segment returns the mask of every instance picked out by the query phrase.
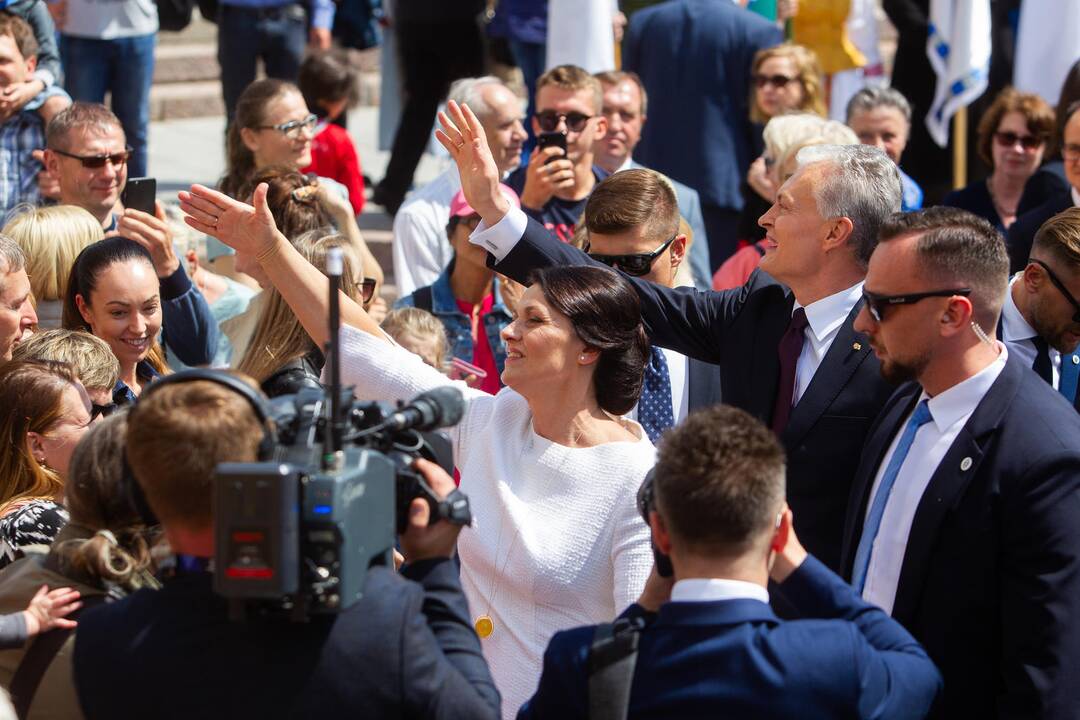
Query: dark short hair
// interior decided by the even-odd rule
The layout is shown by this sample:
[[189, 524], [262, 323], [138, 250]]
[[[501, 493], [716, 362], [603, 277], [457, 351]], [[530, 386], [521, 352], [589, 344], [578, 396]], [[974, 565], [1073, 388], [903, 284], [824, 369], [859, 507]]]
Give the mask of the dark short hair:
[[727, 405], [717, 405], [689, 414], [684, 421], [666, 433], [660, 442], [654, 480], [658, 510], [673, 535], [693, 549], [730, 557], [746, 553], [765, 530], [773, 526], [785, 496], [785, 455], [776, 435], [763, 424], [745, 411]]
[[357, 83], [357, 73], [349, 63], [346, 51], [339, 49], [311, 53], [300, 66], [297, 84], [310, 111], [323, 118], [327, 112], [318, 101], [334, 102], [347, 99], [347, 107], [353, 107], [359, 102], [359, 94]]
[[913, 212], [893, 214], [880, 228], [880, 243], [919, 234], [916, 251], [921, 273], [934, 285], [961, 285], [970, 287], [975, 319], [985, 331], [990, 332], [996, 327], [1008, 284], [1009, 259], [1004, 238], [987, 220], [964, 210], [941, 206]]
[[117, 116], [108, 108], [102, 104], [83, 102], [74, 102], [69, 107], [55, 115], [49, 123], [46, 130], [46, 146], [51, 149], [70, 149], [63, 146], [71, 131], [77, 129], [103, 134], [117, 127], [123, 132], [123, 128]]
[[636, 85], [639, 91], [641, 99], [640, 113], [643, 117], [647, 115], [648, 96], [642, 80], [636, 72], [623, 70], [610, 70], [593, 74], [600, 83], [602, 87], [614, 86], [619, 84], [624, 81], [629, 81]]
[[0, 35], [9, 35], [14, 41], [17, 48], [24, 59], [36, 57], [39, 51], [39, 46], [31, 26], [23, 18], [3, 9], [0, 13]]
[[543, 268], [533, 272], [530, 281], [539, 285], [547, 302], [570, 320], [579, 338], [589, 347], [601, 351], [594, 375], [594, 385], [597, 402], [601, 409], [614, 415], [624, 415], [634, 407], [641, 393], [645, 365], [650, 355], [650, 347], [641, 319], [640, 301], [629, 282], [618, 273], [607, 268], [588, 266], [560, 267]]
[[1073, 272], [1080, 270], [1080, 208], [1071, 207], [1052, 217], [1039, 228], [1034, 237], [1031, 255], [1042, 254], [1048, 258], [1053, 258]]
[[1047, 156], [1053, 152], [1055, 137], [1055, 112], [1039, 95], [1032, 93], [1022, 93], [1011, 87], [1005, 87], [997, 96], [989, 108], [983, 113], [977, 128], [977, 148], [979, 157], [993, 168], [993, 153], [992, 149], [994, 136], [1004, 116], [1011, 112], [1018, 112], [1024, 116], [1028, 131], [1045, 142]]
[[649, 237], [655, 236], [661, 242], [668, 239], [673, 232], [677, 232], [680, 214], [675, 193], [669, 181], [655, 171], [647, 169], [629, 169], [611, 175], [596, 185], [586, 204], [585, 213], [585, 225], [590, 233], [615, 234], [629, 231], [641, 226], [646, 226]]

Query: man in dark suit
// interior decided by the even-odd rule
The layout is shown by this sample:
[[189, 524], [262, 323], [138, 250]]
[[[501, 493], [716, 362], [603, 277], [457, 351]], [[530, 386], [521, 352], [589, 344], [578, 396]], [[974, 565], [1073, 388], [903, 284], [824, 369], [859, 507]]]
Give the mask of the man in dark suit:
[[1046, 221], [1036, 234], [1027, 267], [1011, 279], [1005, 298], [999, 328], [999, 338], [1007, 344], [1009, 352], [1021, 359], [1073, 405], [1079, 409], [1077, 387], [1080, 374], [1080, 355], [1077, 351], [1080, 340], [1080, 261], [1080, 208], [1068, 208]]
[[1062, 152], [1065, 176], [1069, 184], [1067, 188], [1053, 190], [1051, 195], [1040, 205], [1018, 217], [1008, 231], [1008, 246], [1011, 272], [1020, 272], [1027, 266], [1035, 235], [1041, 226], [1053, 216], [1068, 208], [1080, 206], [1080, 137], [1080, 102], [1076, 102], [1068, 110], [1063, 130], [1062, 145]]
[[750, 70], [753, 56], [758, 50], [781, 43], [784, 36], [775, 24], [733, 3], [710, 0], [672, 0], [635, 13], [628, 28], [623, 57], [624, 69], [638, 73], [652, 101], [649, 123], [645, 126], [637, 153], [639, 162], [699, 191], [710, 249], [711, 272], [736, 250], [736, 227], [743, 200], [740, 189], [751, 161], [751, 126], [749, 118]]
[[[596, 260], [617, 268], [632, 276], [670, 288], [676, 287], [676, 272], [685, 258], [687, 236], [679, 233], [679, 210], [675, 193], [664, 177], [655, 171], [644, 169], [630, 169], [612, 176], [597, 185], [586, 207], [587, 252]], [[687, 356], [674, 350], [653, 346], [651, 360], [646, 367], [642, 397], [630, 415], [642, 425], [653, 442], [657, 441], [662, 433], [683, 420], [688, 413], [720, 402], [720, 375], [716, 366]]]
[[[893, 389], [881, 378], [865, 338], [854, 331], [851, 324], [859, 311], [862, 282], [879, 223], [900, 208], [901, 187], [895, 164], [880, 150], [867, 146], [814, 146], [800, 152], [801, 167], [780, 189], [778, 202], [760, 219], [770, 243], [760, 269], [742, 288], [719, 292], [664, 287], [629, 276], [641, 299], [644, 322], [653, 344], [720, 367], [722, 400], [748, 411], [775, 429], [789, 454], [788, 500], [796, 514], [799, 532], [810, 551], [830, 568], [838, 568], [843, 522], [851, 484], [866, 431]], [[456, 125], [443, 115], [449, 135], [440, 132], [440, 139], [457, 162], [465, 194], [483, 218], [471, 241], [486, 248], [499, 261], [495, 269], [523, 283], [535, 267], [597, 262], [575, 248], [554, 241], [522, 213], [511, 210], [497, 191], [498, 172], [484, 144], [482, 128], [453, 104]]]
[[[499, 698], [473, 631], [452, 556], [459, 527], [442, 520], [428, 527], [427, 502], [414, 499], [407, 531], [399, 538], [407, 563], [399, 576], [389, 566], [369, 569], [362, 598], [334, 616], [313, 616], [308, 623], [251, 613], [247, 621], [232, 621], [226, 599], [214, 593], [209, 565], [214, 554], [213, 475], [219, 461], [253, 462], [267, 430], [254, 401], [232, 388], [206, 380], [166, 380], [144, 392], [129, 424], [127, 454], [132, 470], [178, 559], [175, 575], [159, 590], [142, 590], [122, 600], [102, 606], [80, 618], [74, 654], [75, 681], [83, 713], [88, 719], [170, 717], [414, 717], [499, 718]], [[435, 465], [423, 462], [418, 468], [441, 496], [454, 489], [452, 480]]]
[[[628, 608], [623, 619], [652, 621], [640, 628], [626, 718], [836, 718], [841, 717], [922, 718], [942, 685], [939, 674], [918, 643], [883, 611], [867, 603], [802, 548], [792, 528], [792, 514], [784, 505], [784, 454], [773, 433], [743, 411], [724, 405], [695, 413], [662, 440], [654, 476], [655, 501], [649, 513], [655, 547], [672, 561], [674, 586], [654, 571], [639, 603]], [[590, 652], [597, 628], [585, 627], [556, 633], [548, 646], [537, 694], [519, 711], [518, 720], [569, 720], [590, 717], [590, 665], [604, 654]], [[781, 623], [769, 606], [768, 580], [802, 612], [803, 619]]]
[[1076, 718], [1080, 696], [1080, 576], [1080, 416], [1020, 359], [984, 332], [996, 325], [1006, 292], [1008, 259], [1001, 236], [984, 220], [957, 209], [940, 207], [895, 217], [883, 229], [866, 278], [866, 304], [855, 325], [868, 335], [886, 377], [915, 380], [898, 389], [878, 418], [863, 452], [845, 527], [844, 570], [864, 599], [887, 610], [919, 640], [942, 672], [946, 690], [931, 716], [938, 718]]

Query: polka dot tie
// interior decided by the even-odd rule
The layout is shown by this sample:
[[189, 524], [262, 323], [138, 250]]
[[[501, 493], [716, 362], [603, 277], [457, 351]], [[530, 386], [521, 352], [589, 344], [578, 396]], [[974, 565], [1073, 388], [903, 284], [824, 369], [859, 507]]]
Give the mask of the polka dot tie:
[[663, 432], [674, 425], [671, 392], [671, 383], [665, 355], [659, 347], [652, 347], [650, 360], [645, 370], [643, 387], [638, 406], [638, 420], [653, 443], [657, 442]]

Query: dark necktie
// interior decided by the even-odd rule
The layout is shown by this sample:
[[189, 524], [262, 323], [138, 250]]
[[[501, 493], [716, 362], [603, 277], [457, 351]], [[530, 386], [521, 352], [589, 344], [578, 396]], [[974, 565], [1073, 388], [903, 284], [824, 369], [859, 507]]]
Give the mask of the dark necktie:
[[1046, 340], [1039, 336], [1036, 336], [1031, 339], [1036, 349], [1036, 355], [1032, 370], [1052, 386], [1053, 380], [1052, 366]]
[[650, 440], [655, 444], [663, 433], [674, 425], [670, 377], [665, 355], [660, 348], [654, 346], [651, 351], [650, 361], [645, 369], [643, 386], [638, 407], [638, 420], [646, 432]]
[[794, 394], [797, 362], [804, 344], [804, 331], [808, 324], [804, 309], [800, 307], [794, 310], [789, 325], [778, 346], [779, 370], [777, 395], [772, 416], [771, 427], [777, 435], [781, 434], [788, 422], [792, 407]]

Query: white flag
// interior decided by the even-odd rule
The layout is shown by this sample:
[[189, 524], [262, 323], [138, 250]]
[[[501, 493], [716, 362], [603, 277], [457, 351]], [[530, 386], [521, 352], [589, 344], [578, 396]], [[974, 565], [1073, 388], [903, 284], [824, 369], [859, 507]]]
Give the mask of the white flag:
[[1014, 84], [1019, 90], [1038, 94], [1051, 105], [1057, 104], [1061, 87], [1070, 68], [1080, 57], [1080, 0], [1025, 0], [1021, 3], [1014, 71]]
[[613, 18], [618, 6], [613, 0], [548, 0], [548, 32], [546, 50], [546, 69], [565, 64], [577, 65], [592, 73], [615, 69]]
[[930, 23], [927, 50], [930, 62], [937, 76], [937, 87], [933, 103], [926, 117], [926, 123], [931, 137], [942, 147], [947, 146], [950, 119], [957, 110], [966, 106], [985, 92], [991, 51], [991, 25], [989, 0], [930, 0]]

